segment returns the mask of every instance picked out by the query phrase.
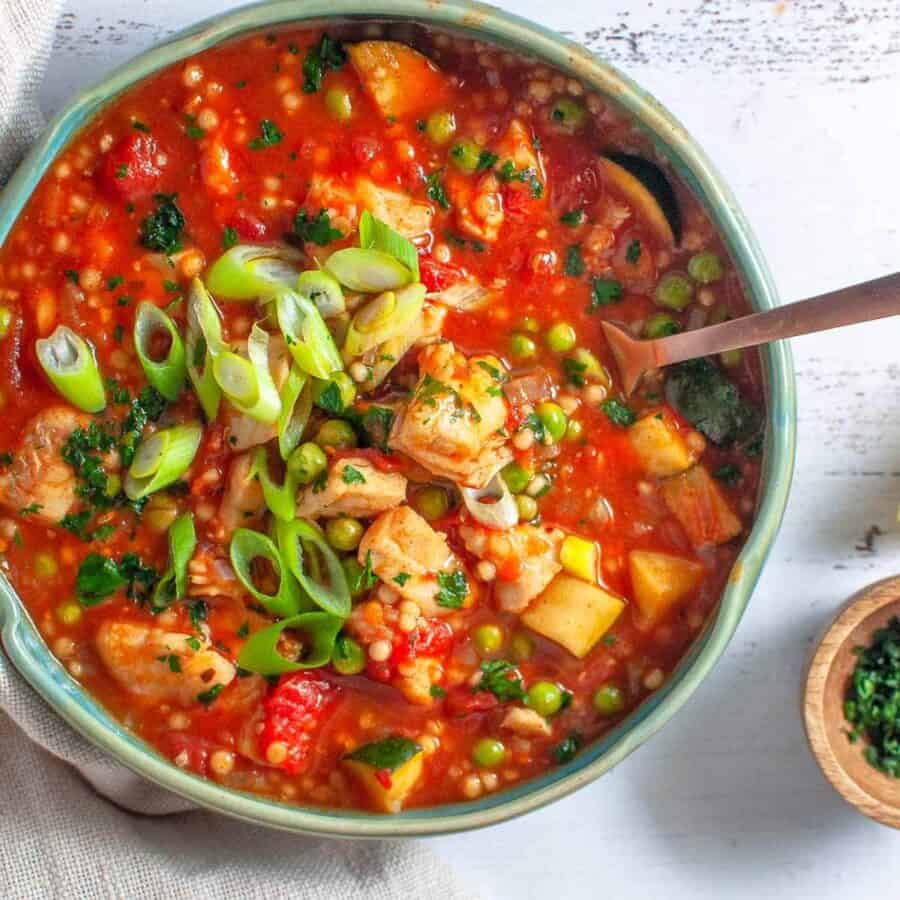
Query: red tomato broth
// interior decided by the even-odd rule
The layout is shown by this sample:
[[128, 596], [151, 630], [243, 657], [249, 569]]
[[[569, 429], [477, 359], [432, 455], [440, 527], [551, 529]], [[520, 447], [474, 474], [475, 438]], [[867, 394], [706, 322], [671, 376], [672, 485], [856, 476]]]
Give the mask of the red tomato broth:
[[[654, 158], [648, 143], [611, 105], [543, 67], [492, 51], [489, 61], [469, 43], [417, 29], [415, 45], [447, 75], [446, 90], [411, 117], [385, 121], [349, 64], [326, 75], [322, 90], [304, 94], [300, 66], [319, 33], [302, 31], [247, 38], [209, 51], [153, 77], [112, 103], [60, 156], [36, 190], [0, 253], [0, 300], [14, 313], [10, 332], [0, 345], [0, 387], [6, 400], [0, 426], [0, 448], [15, 452], [22, 430], [37, 411], [60, 402], [35, 361], [34, 342], [62, 322], [91, 339], [101, 371], [135, 395], [146, 383], [130, 337], [136, 305], [145, 299], [167, 309], [183, 330], [186, 286], [222, 253], [226, 228], [243, 241], [275, 241], [288, 233], [308, 193], [311, 173], [349, 180], [363, 172], [374, 181], [425, 200], [424, 176], [441, 167], [456, 181], [445, 147], [432, 144], [416, 123], [434, 110], [453, 110], [459, 136], [473, 135], [490, 147], [517, 116], [540, 142], [544, 181], [543, 197], [530, 199], [519, 184], [502, 187], [507, 216], [493, 244], [461, 235], [453, 213], [436, 208], [431, 230], [419, 246], [425, 283], [437, 289], [467, 274], [499, 287], [495, 301], [477, 310], [450, 312], [441, 333], [466, 355], [493, 354], [515, 374], [540, 364], [552, 375], [557, 393], [578, 393], [565, 379], [560, 354], [547, 349], [542, 336], [558, 321], [575, 325], [578, 347], [589, 347], [615, 379], [615, 367], [599, 325], [604, 318], [638, 324], [658, 309], [651, 298], [658, 273], [684, 269], [693, 249], [713, 249], [725, 263], [726, 275], [715, 287], [715, 305], [740, 314], [747, 305], [726, 251], [695, 199], [679, 184], [674, 184], [684, 221], [683, 249], [667, 249], [636, 214], [610, 233], [612, 274], [622, 270], [621, 247], [639, 240], [644, 260], [639, 275], [650, 287], [624, 285], [623, 299], [589, 314], [591, 282], [562, 271], [567, 247], [587, 242], [591, 224], [571, 228], [559, 216], [577, 207], [598, 219], [621, 199], [598, 171], [596, 156], [607, 147]], [[109, 675], [93, 644], [103, 621], [159, 625], [160, 618], [121, 594], [84, 610], [78, 622], [64, 622], [59, 605], [72, 598], [79, 565], [92, 550], [114, 558], [130, 551], [161, 572], [167, 567], [167, 538], [116, 506], [97, 521], [116, 526], [112, 536], [91, 543], [11, 509], [0, 524], [5, 570], [47, 640], [75, 678], [128, 727], [177, 763], [228, 785], [306, 805], [369, 808], [368, 795], [340, 768], [341, 757], [359, 745], [392, 733], [429, 742], [424, 772], [405, 805], [419, 807], [467, 799], [537, 775], [555, 764], [552, 749], [574, 731], [589, 743], [622, 719], [598, 716], [590, 701], [595, 688], [612, 681], [626, 691], [628, 713], [672, 670], [714, 609], [741, 541], [696, 549], [647, 479], [624, 429], [612, 422], [600, 406], [578, 398], [579, 440], [561, 442], [546, 465], [553, 488], [538, 501], [541, 521], [599, 542], [604, 587], [631, 601], [627, 554], [638, 548], [701, 561], [706, 572], [700, 585], [649, 630], [642, 628], [631, 604], [583, 660], [523, 626], [517, 615], [497, 609], [489, 583], [477, 585], [478, 602], [445, 617], [453, 633], [445, 664], [447, 700], [418, 705], [378, 677], [337, 675], [329, 666], [314, 672], [336, 688], [336, 700], [315, 731], [306, 764], [294, 773], [268, 764], [250, 733], [274, 687], [257, 676], [235, 679], [209, 706], [147, 702]], [[549, 736], [504, 735], [508, 757], [496, 771], [479, 770], [470, 757], [478, 738], [499, 735], [507, 706], [469, 685], [481, 659], [471, 635], [483, 623], [501, 624], [507, 642], [485, 659], [510, 658], [510, 637], [529, 633], [532, 655], [513, 660], [526, 685], [554, 680], [572, 694], [571, 704], [551, 719]], [[221, 425], [210, 424], [175, 505], [194, 512], [201, 554], [225, 559], [215, 512], [233, 456]], [[155, 209], [156, 194], [174, 194], [187, 222], [183, 251], [170, 263], [138, 242], [140, 223]], [[243, 597], [208, 598], [210, 640], [220, 653], [235, 661], [244, 642], [243, 622], [266, 623]], [[742, 478], [722, 490], [747, 531], [760, 478], [758, 460], [707, 443], [701, 460], [709, 469], [738, 464]], [[591, 110], [582, 129], [573, 134], [555, 126], [546, 109], [567, 91]], [[251, 304], [220, 303], [227, 340], [245, 339], [256, 316]], [[537, 355], [525, 364], [510, 357], [509, 340], [527, 316], [535, 320]], [[759, 357], [748, 352], [731, 374], [745, 396], [761, 401]], [[350, 93], [354, 115], [345, 123], [328, 115], [322, 95], [338, 86]], [[455, 512], [436, 524], [471, 569], [476, 564], [455, 533], [461, 517]], [[166, 630], [192, 633], [189, 605], [176, 602], [165, 614]], [[201, 417], [193, 392], [187, 389], [167, 414], [177, 422]], [[264, 119], [278, 124], [280, 142], [260, 150], [249, 149]], [[51, 553], [59, 567], [51, 577], [37, 573], [35, 559]], [[614, 513], [607, 521], [591, 515], [603, 497]], [[414, 350], [394, 373], [416, 372]], [[230, 767], [210, 765], [217, 750], [230, 755]], [[348, 27], [330, 32], [350, 40], [360, 33]], [[519, 461], [532, 462], [534, 449], [515, 453]], [[643, 395], [634, 408], [656, 409]], [[109, 407], [121, 419], [127, 406]]]

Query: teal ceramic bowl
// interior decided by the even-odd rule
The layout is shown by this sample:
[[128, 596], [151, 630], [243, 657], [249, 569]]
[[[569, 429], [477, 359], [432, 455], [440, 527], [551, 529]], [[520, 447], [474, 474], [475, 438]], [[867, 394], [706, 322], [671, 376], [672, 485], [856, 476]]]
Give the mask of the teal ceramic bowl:
[[[779, 527], [787, 499], [794, 459], [796, 414], [793, 369], [787, 346], [775, 343], [763, 352], [768, 402], [769, 429], [758, 517], [729, 581], [716, 614], [667, 683], [613, 731], [583, 751], [576, 759], [534, 780], [476, 801], [379, 817], [363, 813], [300, 808], [233, 791], [179, 769], [126, 730], [72, 680], [54, 658], [13, 590], [4, 580], [0, 585], [3, 646], [15, 667], [56, 712], [87, 739], [142, 776], [202, 806], [251, 822], [296, 832], [345, 837], [419, 836], [460, 831], [497, 823], [555, 801], [597, 779], [651, 737], [683, 706], [723, 653], [745, 609]], [[681, 124], [647, 93], [609, 65], [556, 34], [493, 7], [461, 0], [271, 0], [201, 23], [116, 70], [99, 85], [79, 96], [55, 119], [12, 178], [0, 200], [0, 241], [4, 240], [30, 194], [63, 146], [110, 100], [140, 80], [191, 55], [252, 30], [329, 19], [374, 19], [421, 22], [527, 54], [575, 77], [624, 107], [647, 132], [709, 211], [735, 259], [756, 310], [776, 306], [777, 294], [755, 239], [727, 186]]]

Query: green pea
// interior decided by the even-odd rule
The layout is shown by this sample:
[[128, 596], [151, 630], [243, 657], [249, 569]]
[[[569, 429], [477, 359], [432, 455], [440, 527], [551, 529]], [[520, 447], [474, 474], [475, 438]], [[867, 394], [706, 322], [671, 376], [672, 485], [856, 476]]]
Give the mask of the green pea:
[[361, 576], [363, 572], [363, 567], [354, 556], [347, 556], [341, 561], [351, 592], [352, 599], [356, 599], [366, 593], [366, 589], [362, 584]]
[[43, 552], [36, 555], [34, 559], [34, 571], [38, 578], [44, 579], [53, 577], [57, 574], [59, 567], [55, 557], [49, 553]]
[[550, 328], [546, 335], [546, 342], [549, 349], [555, 352], [560, 353], [568, 352], [575, 347], [577, 340], [576, 332], [570, 324], [563, 322], [558, 322]]
[[616, 715], [623, 710], [625, 703], [624, 697], [620, 688], [614, 684], [608, 683], [598, 688], [593, 697], [593, 704], [598, 713], [606, 717], [611, 717]]
[[504, 636], [503, 629], [499, 625], [491, 623], [482, 625], [475, 629], [473, 636], [478, 651], [483, 655], [491, 654], [496, 652], [502, 647]]
[[351, 118], [353, 111], [352, 99], [350, 92], [343, 88], [335, 87], [328, 90], [325, 95], [325, 105], [328, 112], [332, 117], [339, 121], [346, 121]]
[[472, 752], [472, 757], [475, 764], [483, 768], [491, 769], [502, 765], [506, 757], [506, 748], [502, 742], [493, 738], [483, 738], [476, 743]]
[[366, 665], [366, 655], [359, 643], [344, 634], [337, 636], [332, 654], [332, 665], [339, 674], [348, 675], [354, 675], [363, 671]]
[[451, 161], [454, 166], [460, 170], [467, 173], [472, 173], [477, 169], [481, 156], [482, 148], [472, 140], [465, 139], [456, 143], [451, 149], [449, 155]]
[[510, 353], [516, 359], [523, 360], [531, 358], [535, 356], [537, 352], [537, 346], [534, 340], [526, 335], [519, 333], [514, 333], [510, 340]]
[[288, 471], [301, 484], [307, 484], [314, 480], [327, 467], [327, 458], [322, 448], [313, 442], [303, 443], [293, 451], [288, 459], [287, 464]]
[[535, 499], [525, 494], [518, 494], [515, 498], [517, 508], [520, 522], [531, 522], [538, 514], [538, 505]]
[[352, 551], [358, 546], [364, 532], [364, 527], [357, 519], [349, 517], [339, 517], [328, 520], [325, 528], [326, 540], [337, 551]]
[[57, 610], [56, 613], [61, 623], [67, 626], [74, 626], [81, 620], [83, 613], [81, 605], [73, 601], [62, 604]]
[[669, 272], [658, 283], [655, 293], [655, 301], [658, 305], [678, 311], [682, 310], [691, 302], [693, 295], [693, 283], [686, 275], [676, 272]]
[[4, 338], [7, 334], [12, 321], [12, 312], [6, 307], [0, 307], [0, 339]]
[[702, 284], [709, 284], [720, 280], [723, 275], [723, 267], [720, 259], [717, 254], [711, 251], [704, 251], [693, 256], [688, 263], [688, 272], [691, 277]]
[[645, 337], [655, 339], [675, 334], [681, 331], [680, 326], [673, 317], [665, 313], [656, 313], [648, 318], [645, 323], [643, 330]]
[[524, 661], [530, 659], [534, 651], [534, 641], [528, 634], [521, 632], [513, 636], [511, 644], [512, 653], [516, 661]]
[[549, 401], [539, 403], [535, 410], [536, 415], [543, 425], [546, 432], [554, 443], [559, 442], [565, 434], [568, 421], [566, 414], [558, 404]]
[[531, 316], [526, 316], [521, 323], [521, 329], [526, 332], [536, 334], [540, 331], [540, 326], [537, 320]]
[[725, 351], [719, 354], [719, 358], [722, 365], [728, 368], [734, 368], [741, 364], [743, 356], [743, 352], [739, 349]]
[[453, 113], [449, 112], [440, 112], [430, 115], [426, 122], [425, 131], [427, 136], [434, 144], [442, 145], [448, 142], [456, 132], [456, 122]]
[[576, 441], [582, 438], [584, 430], [582, 423], [575, 419], [570, 419], [567, 426], [565, 436], [565, 440], [572, 441]]
[[333, 373], [328, 379], [314, 381], [313, 394], [314, 403], [329, 412], [340, 412], [350, 406], [355, 399], [357, 391], [356, 386], [348, 373], [342, 371]]
[[582, 126], [586, 117], [586, 109], [580, 104], [568, 97], [562, 97], [557, 100], [551, 109], [550, 116], [551, 120], [560, 124], [570, 129], [575, 130]]
[[435, 486], [429, 486], [419, 489], [413, 496], [413, 506], [426, 520], [433, 521], [439, 519], [446, 514], [449, 508], [449, 499], [446, 491], [442, 488]]
[[315, 439], [317, 444], [324, 447], [333, 447], [341, 449], [351, 449], [357, 447], [357, 437], [351, 425], [346, 421], [339, 419], [329, 419], [320, 426]]
[[563, 702], [563, 693], [557, 684], [547, 681], [539, 681], [531, 686], [527, 691], [526, 702], [536, 712], [545, 717], [550, 717], [559, 711]]
[[519, 464], [515, 462], [511, 462], [501, 470], [501, 476], [509, 489], [513, 494], [518, 494], [524, 491], [534, 474], [527, 470]]

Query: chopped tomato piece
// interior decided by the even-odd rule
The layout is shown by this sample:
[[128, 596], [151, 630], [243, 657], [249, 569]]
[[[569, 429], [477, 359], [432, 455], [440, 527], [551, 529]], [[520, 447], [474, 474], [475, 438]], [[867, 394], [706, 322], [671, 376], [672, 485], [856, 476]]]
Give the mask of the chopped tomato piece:
[[480, 712], [485, 712], [499, 705], [498, 698], [488, 691], [473, 692], [469, 687], [462, 687], [449, 692], [446, 699], [446, 709], [451, 716], [461, 717]]
[[429, 257], [420, 258], [419, 266], [421, 280], [428, 292], [434, 292], [444, 290], [462, 279], [465, 274], [458, 268], [440, 263]]
[[102, 181], [107, 191], [125, 201], [133, 201], [148, 197], [158, 189], [162, 169], [157, 163], [159, 147], [154, 138], [146, 134], [134, 133], [120, 140], [106, 155], [103, 162]]

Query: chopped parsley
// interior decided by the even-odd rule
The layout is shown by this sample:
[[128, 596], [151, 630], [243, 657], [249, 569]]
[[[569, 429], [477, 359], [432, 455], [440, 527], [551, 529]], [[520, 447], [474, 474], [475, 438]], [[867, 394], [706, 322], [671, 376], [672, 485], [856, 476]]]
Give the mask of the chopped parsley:
[[157, 657], [157, 661], [167, 663], [168, 666], [171, 672], [176, 673], [181, 673], [182, 670], [179, 657], [175, 654], [164, 654]]
[[342, 473], [342, 480], [346, 485], [361, 484], [366, 484], [366, 477], [357, 469], [351, 465], [348, 464], [344, 466]]
[[203, 706], [208, 707], [214, 702], [224, 689], [224, 685], [220, 683], [217, 683], [207, 690], [197, 695], [197, 699]]
[[584, 211], [581, 209], [576, 209], [562, 215], [559, 220], [561, 223], [573, 228], [577, 227], [584, 223], [586, 217]]
[[501, 702], [519, 701], [526, 697], [521, 674], [513, 664], [506, 660], [497, 659], [482, 661], [481, 666], [482, 678], [474, 688], [474, 692], [487, 691], [493, 694]]
[[573, 277], [579, 277], [584, 274], [586, 268], [580, 245], [574, 244], [567, 247], [564, 264], [564, 271], [566, 275]]
[[66, 269], [65, 274], [66, 278], [75, 285], [79, 284], [80, 275], [78, 271], [71, 269]]
[[393, 581], [402, 587], [408, 582], [411, 577], [409, 573], [401, 572], [393, 578]]
[[107, 284], [107, 290], [112, 291], [118, 287], [124, 282], [124, 278], [120, 275], [116, 275], [108, 279]]
[[344, 758], [363, 763], [376, 771], [390, 773], [395, 771], [422, 752], [422, 747], [417, 743], [405, 737], [390, 737], [360, 746]]
[[445, 689], [439, 685], [434, 684], [430, 686], [429, 691], [430, 696], [437, 699], [441, 699], [445, 698], [447, 694]]
[[39, 513], [43, 508], [43, 504], [32, 503], [22, 508], [18, 511], [20, 515], [29, 515]]
[[464, 570], [456, 570], [450, 573], [438, 572], [437, 579], [439, 590], [436, 599], [438, 605], [445, 608], [461, 609], [469, 592], [469, 586]]
[[0, 453], [0, 465], [4, 466], [8, 466], [12, 464], [14, 460], [13, 454], [7, 451], [3, 451], [5, 452]]
[[537, 443], [545, 443], [547, 435], [545, 427], [543, 423], [535, 413], [530, 413], [525, 419], [519, 427], [519, 431], [526, 428], [531, 430]]
[[344, 410], [344, 404], [338, 384], [334, 381], [330, 381], [321, 391], [316, 399], [316, 404], [321, 408], [326, 411], [339, 416]]
[[585, 387], [586, 381], [583, 373], [587, 370], [587, 363], [579, 362], [576, 358], [566, 357], [562, 363], [563, 371], [567, 381], [571, 384], [577, 387]]
[[728, 486], [733, 488], [741, 479], [741, 472], [738, 466], [729, 462], [717, 468], [714, 472], [714, 477]]
[[206, 133], [204, 129], [196, 124], [196, 118], [192, 115], [187, 115], [185, 118], [186, 127], [185, 128], [187, 136], [193, 140], [199, 140], [203, 138]]
[[483, 172], [491, 169], [495, 166], [499, 159], [497, 155], [487, 150], [483, 149], [479, 155], [475, 170], [477, 172]]
[[622, 285], [618, 280], [600, 277], [596, 277], [591, 280], [591, 299], [587, 312], [592, 313], [601, 307], [616, 303], [622, 299], [623, 293]]
[[436, 203], [444, 210], [449, 210], [451, 205], [447, 196], [442, 179], [443, 170], [439, 169], [427, 176], [425, 180], [427, 197], [432, 201]]
[[188, 609], [189, 617], [194, 629], [199, 630], [201, 626], [208, 618], [208, 603], [204, 600], [200, 599], [192, 602]]
[[140, 239], [142, 244], [149, 249], [167, 254], [171, 254], [181, 249], [181, 237], [186, 221], [183, 214], [177, 205], [175, 194], [168, 195], [159, 193], [154, 198], [157, 204], [157, 210], [145, 218], [140, 227]]
[[373, 570], [372, 565], [372, 553], [368, 550], [364, 565], [351, 587], [351, 591], [355, 595], [363, 591], [369, 590], [377, 584], [378, 579]]
[[150, 127], [141, 121], [137, 120], [132, 120], [132, 127], [136, 130], [146, 133], [150, 132]]
[[247, 145], [250, 150], [260, 150], [277, 145], [282, 141], [284, 135], [274, 121], [270, 119], [263, 119], [260, 123], [260, 135], [252, 139]]
[[553, 748], [551, 752], [554, 759], [560, 765], [567, 763], [574, 759], [581, 748], [583, 742], [581, 735], [577, 732], [572, 732], [562, 741]]
[[622, 427], [628, 427], [635, 423], [636, 417], [635, 413], [627, 406], [614, 398], [610, 398], [601, 404], [601, 408], [610, 420], [616, 425]]
[[626, 251], [626, 261], [630, 264], [634, 265], [640, 260], [642, 249], [640, 240], [632, 240], [629, 244]]
[[94, 606], [116, 593], [120, 588], [125, 588], [126, 596], [142, 605], [148, 598], [159, 577], [155, 569], [143, 563], [139, 556], [133, 553], [124, 554], [118, 564], [115, 560], [98, 553], [90, 553], [80, 565], [76, 578], [76, 594], [79, 601], [85, 607]]
[[531, 168], [527, 168], [520, 170], [516, 170], [513, 160], [508, 160], [499, 168], [498, 176], [501, 182], [507, 183], [515, 181], [528, 185], [532, 198], [539, 199], [543, 196], [544, 187], [542, 183], [538, 178], [536, 172]]
[[360, 424], [367, 442], [385, 452], [389, 452], [388, 439], [395, 417], [395, 412], [391, 408], [374, 405], [368, 408], [362, 416]]
[[62, 458], [72, 469], [79, 482], [76, 486], [75, 493], [92, 506], [100, 508], [107, 508], [113, 504], [113, 499], [110, 495], [108, 477], [103, 467], [102, 456], [109, 453], [115, 448], [116, 440], [110, 433], [95, 422], [91, 422], [87, 428], [77, 427], [69, 436], [61, 451]]
[[293, 224], [293, 236], [302, 242], [311, 242], [323, 246], [344, 236], [340, 231], [331, 227], [329, 213], [323, 207], [313, 218], [304, 210], [298, 211]]
[[129, 173], [129, 169], [127, 164], [123, 163], [116, 168], [115, 175], [116, 179], [123, 179], [127, 178]]
[[304, 78], [303, 89], [304, 93], [314, 93], [320, 89], [326, 71], [339, 71], [345, 64], [347, 60], [347, 54], [341, 43], [331, 38], [328, 34], [323, 34], [319, 42], [308, 51], [302, 66], [302, 70]]
[[317, 494], [322, 492], [326, 489], [328, 476], [328, 472], [323, 470], [314, 480], [312, 483], [312, 493]]
[[224, 228], [222, 239], [222, 246], [225, 251], [235, 246], [239, 243], [239, 237], [237, 231], [232, 227], [229, 226]]
[[108, 524], [102, 525], [92, 531], [87, 528], [94, 514], [89, 510], [83, 510], [77, 513], [66, 514], [59, 522], [60, 527], [68, 531], [87, 543], [96, 540], [103, 540], [114, 532], [115, 526]]

